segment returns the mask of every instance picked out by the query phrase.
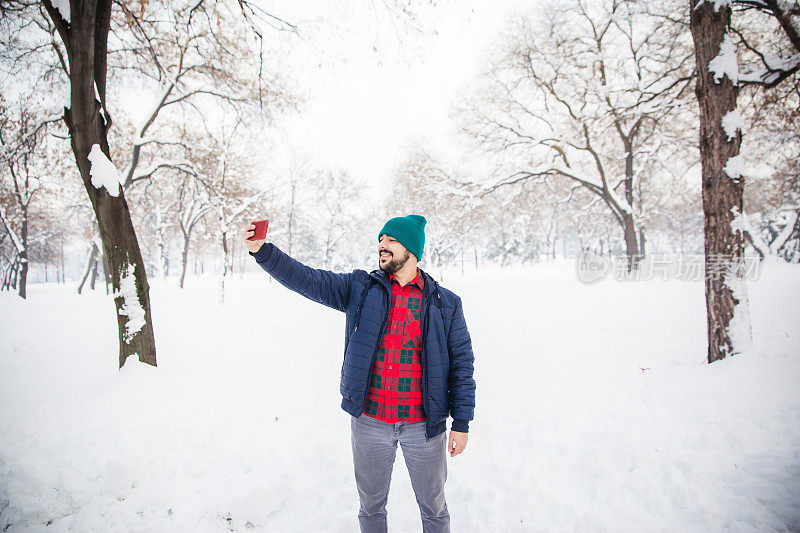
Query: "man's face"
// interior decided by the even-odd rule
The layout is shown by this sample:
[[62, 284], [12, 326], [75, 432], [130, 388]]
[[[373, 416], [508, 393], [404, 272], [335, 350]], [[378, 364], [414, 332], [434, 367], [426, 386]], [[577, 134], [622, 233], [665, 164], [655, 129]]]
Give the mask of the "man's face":
[[410, 258], [410, 253], [401, 243], [391, 236], [385, 235], [381, 235], [379, 242], [379, 268], [389, 274], [394, 274], [400, 270]]

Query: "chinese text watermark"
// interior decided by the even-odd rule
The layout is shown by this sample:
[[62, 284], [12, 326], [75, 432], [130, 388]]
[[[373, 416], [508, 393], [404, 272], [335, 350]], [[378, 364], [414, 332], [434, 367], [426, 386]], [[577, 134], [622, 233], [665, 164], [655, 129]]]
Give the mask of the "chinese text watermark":
[[[705, 256], [700, 254], [650, 254], [638, 260], [636, 268], [629, 269], [629, 257], [623, 254], [619, 255], [605, 256], [588, 251], [584, 251], [579, 254], [576, 260], [576, 268], [578, 279], [585, 283], [592, 283], [611, 276], [618, 281], [646, 281], [655, 279], [668, 280], [673, 279], [685, 281], [702, 281], [706, 273], [713, 279], [723, 279], [735, 265], [732, 261], [732, 256], [725, 254], [711, 254], [706, 262]], [[742, 277], [751, 280], [758, 279], [760, 272], [760, 262], [758, 257], [744, 257], [740, 266]]]

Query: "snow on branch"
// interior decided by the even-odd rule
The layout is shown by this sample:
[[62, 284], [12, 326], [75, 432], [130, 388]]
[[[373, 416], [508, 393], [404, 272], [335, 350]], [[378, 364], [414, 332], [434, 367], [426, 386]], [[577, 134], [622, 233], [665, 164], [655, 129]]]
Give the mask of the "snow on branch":
[[255, 34], [261, 38], [262, 32], [258, 25], [259, 22], [269, 26], [274, 29], [281, 31], [287, 31], [297, 33], [297, 25], [289, 22], [265, 10], [254, 2], [247, 0], [238, 0], [239, 5], [243, 16]]
[[20, 254], [25, 251], [22, 241], [13, 229], [8, 219], [6, 210], [4, 205], [0, 203], [0, 221], [2, 222], [16, 249], [18, 254]]
[[626, 199], [622, 198], [615, 192], [613, 188], [605, 186], [606, 193], [609, 198], [619, 209], [622, 213], [630, 215], [634, 215], [633, 209]]
[[21, 156], [31, 152], [31, 139], [33, 139], [45, 128], [49, 126], [49, 124], [58, 122], [63, 119], [61, 113], [53, 113], [43, 118], [42, 118], [31, 127], [27, 129], [27, 133], [16, 139], [14, 143], [7, 143], [0, 136], [0, 161], [4, 164]]
[[740, 232], [746, 237], [762, 258], [770, 254], [770, 247], [759, 237], [758, 232], [754, 231], [751, 225], [747, 214], [735, 207], [731, 209], [733, 216], [731, 223], [731, 228], [734, 233]]
[[197, 176], [198, 172], [192, 165], [190, 161], [183, 160], [179, 161], [160, 160], [154, 162], [149, 166], [141, 170], [137, 170], [132, 174], [128, 171], [124, 174], [128, 175], [128, 183], [132, 183], [144, 179], [150, 178], [154, 173], [163, 168], [173, 169], [191, 176]]
[[254, 204], [262, 199], [266, 193], [266, 191], [262, 191], [248, 199], [244, 199], [240, 207], [233, 212], [225, 223], [227, 225], [231, 224], [234, 220], [250, 207]]
[[796, 71], [800, 69], [800, 52], [787, 58], [783, 58], [778, 56], [768, 56], [764, 55], [761, 59], [764, 66], [759, 68], [751, 67], [744, 73], [739, 76], [740, 83], [747, 84], [760, 84], [770, 87], [775, 85]]
[[798, 218], [798, 209], [787, 210], [785, 214], [785, 225], [769, 246], [771, 253], [777, 255], [779, 251], [789, 239], [793, 232]]
[[163, 89], [160, 95], [156, 100], [149, 112], [145, 116], [141, 124], [137, 129], [135, 140], [136, 145], [144, 144], [136, 141], [143, 138], [148, 128], [153, 124], [162, 108], [166, 105], [165, 103], [178, 83], [178, 79], [183, 74], [179, 73], [176, 77], [169, 77], [169, 78], [162, 88]]
[[144, 137], [137, 135], [134, 139], [134, 144], [138, 146], [143, 146], [149, 144], [154, 144], [166, 146], [185, 146], [187, 145], [183, 142], [175, 140], [171, 140], [161, 139], [155, 136]]
[[772, 55], [764, 53], [755, 46], [749, 43], [740, 30], [732, 29], [738, 36], [742, 45], [760, 58], [760, 66], [748, 66], [746, 72], [740, 76], [740, 84], [746, 84], [761, 85], [767, 88], [775, 87], [800, 69], [800, 27], [796, 24], [796, 19], [800, 5], [796, 0], [783, 2], [779, 0], [734, 0], [733, 3], [744, 10], [752, 9], [770, 16], [775, 19], [793, 48], [794, 53], [788, 52], [777, 55]]

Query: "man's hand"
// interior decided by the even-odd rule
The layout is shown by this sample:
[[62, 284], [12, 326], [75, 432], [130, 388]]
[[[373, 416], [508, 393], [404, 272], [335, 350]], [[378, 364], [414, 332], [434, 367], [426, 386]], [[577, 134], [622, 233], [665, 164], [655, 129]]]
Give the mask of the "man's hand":
[[468, 433], [459, 432], [451, 430], [449, 434], [448, 445], [448, 450], [451, 457], [453, 457], [463, 452], [467, 444], [468, 437]]
[[266, 239], [262, 240], [247, 240], [254, 235], [255, 225], [251, 223], [246, 229], [244, 236], [244, 243], [249, 252], [256, 253], [266, 241]]

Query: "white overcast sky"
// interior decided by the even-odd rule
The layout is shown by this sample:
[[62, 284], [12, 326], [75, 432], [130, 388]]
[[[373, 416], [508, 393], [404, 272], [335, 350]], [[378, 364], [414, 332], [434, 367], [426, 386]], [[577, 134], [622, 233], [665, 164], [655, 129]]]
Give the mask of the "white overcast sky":
[[303, 153], [316, 165], [343, 169], [381, 188], [402, 160], [410, 143], [421, 143], [446, 156], [458, 151], [455, 128], [449, 115], [455, 98], [471, 84], [485, 64], [485, 57], [493, 41], [512, 15], [531, 8], [536, 2], [517, 0], [460, 0], [424, 8], [420, 15], [421, 31], [407, 30], [401, 21], [388, 17], [382, 1], [355, 0], [334, 2], [316, 0], [299, 2], [274, 1], [262, 3], [267, 10], [298, 25], [300, 37], [277, 37], [291, 44], [287, 60], [297, 85], [307, 99], [298, 114], [281, 118], [277, 125], [283, 145], [277, 149], [276, 158], [286, 160], [288, 152]]

